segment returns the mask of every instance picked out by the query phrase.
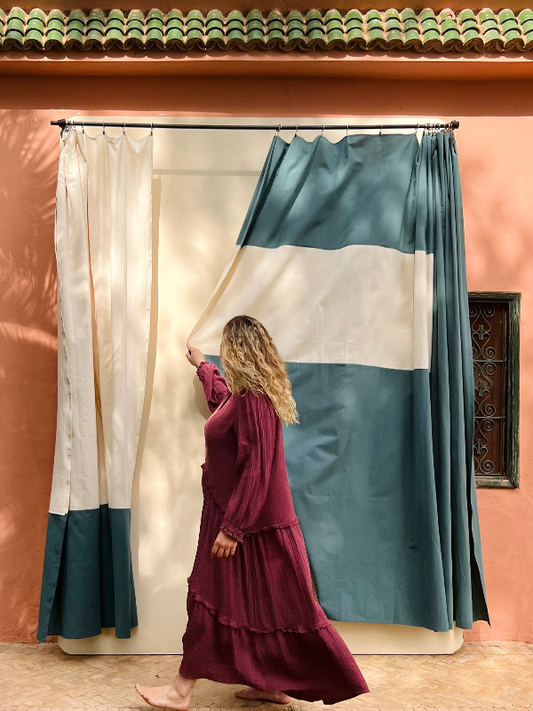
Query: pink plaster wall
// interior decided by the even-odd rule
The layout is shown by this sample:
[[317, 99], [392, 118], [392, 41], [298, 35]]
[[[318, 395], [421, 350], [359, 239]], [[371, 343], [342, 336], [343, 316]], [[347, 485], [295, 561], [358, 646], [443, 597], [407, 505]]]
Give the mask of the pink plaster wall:
[[[524, 0], [508, 0], [504, 5], [498, 0], [484, 0], [482, 5], [462, 0], [449, 0], [445, 2], [438, 0], [399, 0], [395, 2], [388, 0], [359, 0], [356, 5], [352, 0], [321, 0], [320, 7], [324, 10], [334, 8], [344, 12], [355, 7], [364, 12], [370, 9], [384, 10], [393, 7], [397, 9], [412, 8], [418, 12], [425, 8], [431, 8], [437, 13], [446, 8], [458, 12], [467, 6], [478, 12], [477, 8], [490, 8], [497, 12], [504, 8], [510, 8], [517, 12], [525, 8]], [[266, 13], [271, 12], [273, 5], [277, 11], [285, 12], [296, 9], [304, 13], [317, 5], [299, 0], [278, 0], [275, 4], [270, 0], [255, 0], [251, 3], [247, 0], [218, 0], [215, 7], [224, 13], [236, 8], [245, 14], [252, 9], [258, 9]], [[115, 2], [100, 2], [100, 0], [85, 0], [83, 6], [86, 10], [97, 9], [109, 10], [118, 6], [125, 11], [133, 9], [150, 10], [155, 5], [149, 0], [123, 0], [119, 3]], [[192, 9], [207, 12], [215, 6], [212, 0], [180, 0], [179, 9], [185, 13]], [[67, 11], [72, 8], [72, 3], [65, 0], [40, 0], [37, 6], [47, 11], [57, 8]], [[171, 0], [159, 0], [155, 6], [163, 11], [167, 11], [176, 7], [176, 3]], [[35, 7], [34, 3], [24, 0], [16, 5], [28, 12]], [[0, 2], [0, 8], [9, 9], [13, 4]]]
[[533, 86], [531, 81], [433, 82], [339, 78], [207, 77], [0, 77], [0, 429], [0, 641], [35, 641], [55, 437], [57, 356], [56, 281], [53, 235], [54, 199], [58, 153], [58, 129], [49, 125], [49, 120], [74, 114], [172, 114], [276, 116], [404, 116], [435, 115], [462, 122], [456, 133], [463, 191], [469, 289], [522, 291], [520, 488], [516, 490], [477, 489], [487, 591], [493, 627], [478, 621], [466, 635], [466, 640], [533, 641], [533, 538], [528, 530], [533, 508], [533, 447], [528, 434], [533, 418], [533, 241], [531, 216], [533, 148]]

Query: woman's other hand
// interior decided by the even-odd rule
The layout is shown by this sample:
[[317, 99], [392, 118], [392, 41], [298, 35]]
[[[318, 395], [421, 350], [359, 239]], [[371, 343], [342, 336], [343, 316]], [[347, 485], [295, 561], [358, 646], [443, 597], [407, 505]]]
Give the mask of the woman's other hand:
[[228, 557], [235, 554], [235, 551], [238, 543], [237, 539], [229, 536], [222, 531], [220, 531], [216, 539], [211, 552], [211, 558], [220, 557], [218, 558]]
[[186, 354], [187, 359], [193, 366], [197, 368], [201, 362], [205, 360], [204, 355], [199, 349], [191, 345], [188, 341], [186, 344], [188, 350]]

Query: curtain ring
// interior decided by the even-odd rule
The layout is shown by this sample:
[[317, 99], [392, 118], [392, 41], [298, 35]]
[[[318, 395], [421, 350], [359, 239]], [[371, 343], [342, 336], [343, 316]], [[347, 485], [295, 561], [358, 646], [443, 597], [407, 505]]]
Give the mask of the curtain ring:
[[153, 136], [154, 126], [153, 121], [151, 124], [151, 128], [150, 135]]
[[106, 135], [105, 126], [105, 122], [102, 122], [103, 131], [103, 135]]
[[279, 135], [281, 128], [281, 124], [279, 124], [276, 131], [275, 135], [278, 136], [279, 136]]
[[83, 120], [81, 123], [82, 127], [82, 133], [85, 134], [85, 128]]
[[123, 135], [125, 135], [125, 123], [124, 121], [122, 126], [123, 130]]
[[324, 132], [325, 126], [323, 123], [321, 133], [323, 134]]
[[349, 125], [347, 123], [346, 128], [346, 136], [348, 136]]
[[382, 126], [381, 124], [379, 132], [379, 136], [382, 137], [383, 124]]
[[294, 135], [295, 138], [298, 135], [299, 125], [296, 125], [296, 131]]

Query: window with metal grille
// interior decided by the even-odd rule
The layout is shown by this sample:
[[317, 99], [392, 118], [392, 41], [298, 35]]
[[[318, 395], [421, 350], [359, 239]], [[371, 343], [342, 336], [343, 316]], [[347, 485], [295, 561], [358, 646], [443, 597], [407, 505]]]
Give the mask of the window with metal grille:
[[518, 467], [519, 381], [519, 346], [520, 294], [505, 292], [470, 292], [469, 304], [474, 366], [475, 408], [474, 452], [476, 487], [519, 487]]

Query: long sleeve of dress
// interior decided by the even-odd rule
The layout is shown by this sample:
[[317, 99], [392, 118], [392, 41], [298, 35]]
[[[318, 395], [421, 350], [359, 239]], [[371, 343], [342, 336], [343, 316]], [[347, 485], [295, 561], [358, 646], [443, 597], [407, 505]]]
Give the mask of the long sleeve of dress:
[[214, 412], [219, 405], [230, 392], [223, 376], [215, 365], [206, 361], [202, 361], [196, 370], [199, 380], [201, 381], [209, 409]]
[[236, 483], [228, 504], [220, 530], [242, 542], [245, 533], [252, 527], [260, 513], [266, 497], [274, 458], [277, 427], [277, 415], [268, 397], [264, 394], [255, 394], [249, 391], [239, 398], [240, 400], [236, 423], [238, 446], [236, 464]]

